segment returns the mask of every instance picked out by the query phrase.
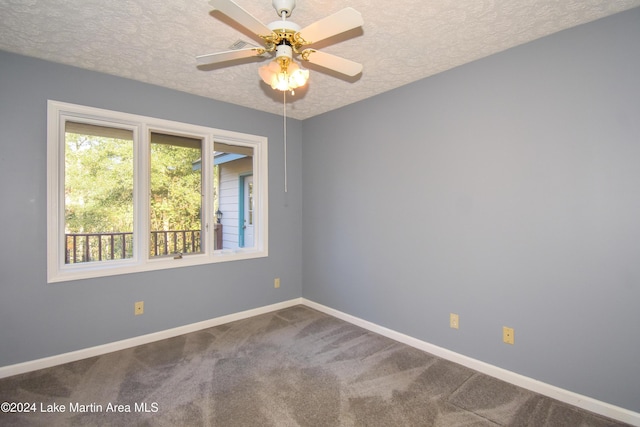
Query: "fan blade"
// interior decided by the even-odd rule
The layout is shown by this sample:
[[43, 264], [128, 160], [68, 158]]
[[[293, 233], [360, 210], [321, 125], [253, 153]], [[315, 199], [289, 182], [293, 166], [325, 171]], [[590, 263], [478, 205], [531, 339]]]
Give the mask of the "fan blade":
[[247, 48], [243, 49], [233, 50], [210, 54], [202, 55], [196, 57], [197, 63], [200, 65], [216, 64], [217, 63], [234, 60], [246, 58], [254, 56], [258, 56], [265, 52], [265, 50], [261, 48]]
[[306, 42], [306, 44], [312, 44], [341, 33], [363, 25], [364, 22], [361, 14], [353, 8], [348, 7], [332, 15], [326, 17], [302, 29], [298, 33]]
[[321, 52], [314, 49], [306, 49], [301, 52], [302, 56], [302, 59], [309, 61], [309, 62], [338, 72], [348, 76], [355, 76], [363, 71], [363, 65], [334, 55]]
[[212, 0], [208, 3], [222, 13], [240, 24], [250, 30], [255, 34], [259, 36], [270, 36], [273, 32], [268, 27], [244, 9], [232, 1], [230, 0]]

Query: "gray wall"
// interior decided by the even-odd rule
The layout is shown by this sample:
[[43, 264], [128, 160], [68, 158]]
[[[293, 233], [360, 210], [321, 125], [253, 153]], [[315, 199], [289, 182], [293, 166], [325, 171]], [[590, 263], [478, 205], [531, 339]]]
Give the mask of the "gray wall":
[[[640, 155], [640, 8], [530, 43], [303, 122], [303, 297], [491, 364], [634, 411], [640, 410]], [[502, 325], [515, 328], [515, 346], [501, 343]], [[449, 312], [459, 313], [461, 329], [455, 331], [448, 327]]]
[[[299, 297], [301, 292], [301, 121], [288, 120], [288, 194], [283, 191], [282, 117], [276, 116], [132, 81], [11, 54], [0, 51], [0, 204], [0, 366], [36, 359], [158, 331]], [[269, 137], [269, 232], [269, 257], [259, 259], [53, 284], [46, 284], [46, 121], [47, 99], [74, 103], [265, 136]], [[145, 315], [133, 316], [133, 303], [140, 300], [145, 301]], [[281, 289], [273, 289], [274, 277], [281, 277]]]

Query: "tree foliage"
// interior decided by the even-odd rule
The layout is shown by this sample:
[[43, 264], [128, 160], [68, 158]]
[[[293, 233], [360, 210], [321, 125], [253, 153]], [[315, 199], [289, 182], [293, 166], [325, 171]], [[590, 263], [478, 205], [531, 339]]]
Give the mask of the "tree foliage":
[[[134, 209], [133, 197], [134, 169], [133, 140], [71, 133], [67, 133], [65, 159], [65, 228], [67, 233], [104, 233], [133, 231]], [[194, 170], [194, 164], [201, 156], [201, 149], [164, 144], [151, 144], [150, 211], [151, 230], [201, 230], [201, 170]]]
[[65, 227], [68, 233], [129, 232], [133, 231], [133, 141], [113, 138], [97, 137], [89, 135], [66, 133], [65, 169]]
[[200, 170], [194, 170], [194, 164], [201, 156], [201, 150], [197, 149], [166, 144], [151, 144], [151, 151], [151, 230], [199, 230], [201, 226], [201, 191], [202, 187]]

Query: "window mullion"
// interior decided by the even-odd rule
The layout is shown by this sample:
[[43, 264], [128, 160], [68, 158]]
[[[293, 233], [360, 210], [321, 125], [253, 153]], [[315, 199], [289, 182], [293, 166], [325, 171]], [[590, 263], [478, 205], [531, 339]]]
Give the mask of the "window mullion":
[[213, 257], [216, 246], [216, 233], [215, 228], [217, 223], [217, 219], [214, 207], [215, 199], [214, 195], [217, 190], [214, 184], [214, 175], [215, 171], [214, 164], [215, 148], [213, 135], [209, 134], [206, 139], [206, 158], [208, 159], [206, 163], [206, 177], [207, 189], [205, 192], [205, 201], [207, 209], [207, 215], [206, 219], [209, 226], [207, 231], [208, 235], [207, 241], [209, 245], [207, 254], [211, 257]]
[[134, 146], [135, 150], [134, 155], [136, 160], [135, 165], [134, 204], [135, 215], [134, 232], [134, 247], [137, 262], [142, 263], [146, 263], [149, 258], [149, 244], [150, 226], [149, 217], [150, 195], [150, 147], [149, 136], [150, 132], [147, 126], [141, 125], [136, 129], [135, 142]]

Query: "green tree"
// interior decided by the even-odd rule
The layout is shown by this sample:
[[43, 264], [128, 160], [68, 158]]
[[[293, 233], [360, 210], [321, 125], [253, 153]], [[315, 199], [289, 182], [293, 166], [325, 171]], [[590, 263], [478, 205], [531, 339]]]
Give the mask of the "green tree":
[[66, 138], [65, 169], [65, 227], [68, 233], [129, 232], [133, 231], [133, 141], [122, 139], [90, 136], [90, 135], [67, 133]]
[[151, 231], [164, 230], [200, 230], [201, 226], [202, 183], [200, 169], [194, 170], [194, 163], [202, 157], [200, 148], [183, 147], [166, 144], [151, 144], [151, 204], [150, 209]]
[[[65, 226], [67, 233], [94, 233], [133, 232], [133, 198], [134, 174], [133, 140], [114, 138], [73, 133], [67, 133], [65, 159]], [[200, 170], [195, 170], [194, 164], [201, 156], [201, 149], [167, 144], [151, 144], [151, 189], [150, 212], [151, 230], [201, 230], [201, 198], [202, 183]]]

